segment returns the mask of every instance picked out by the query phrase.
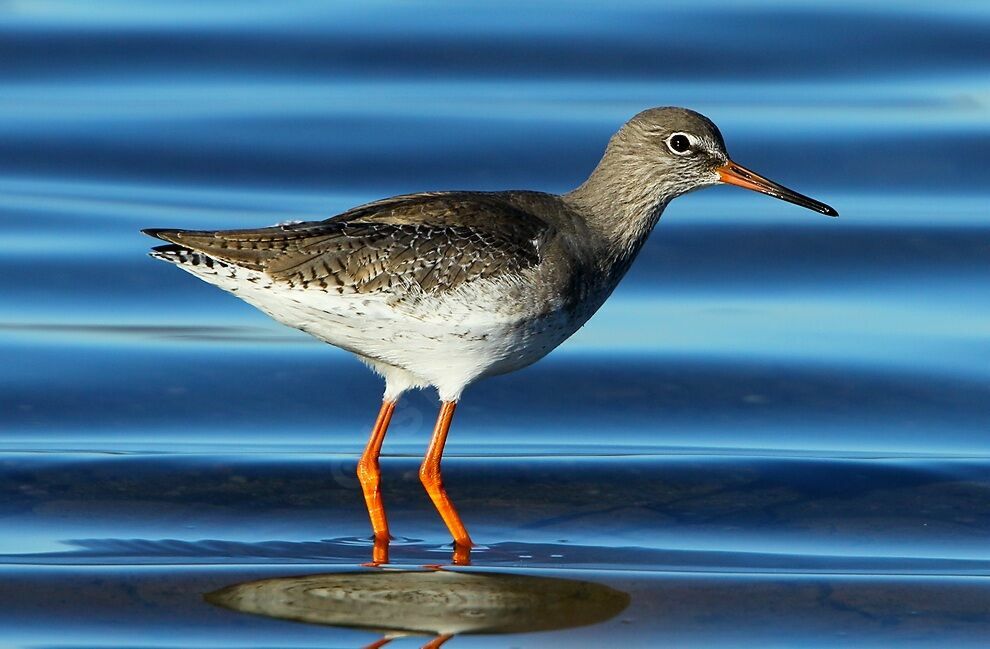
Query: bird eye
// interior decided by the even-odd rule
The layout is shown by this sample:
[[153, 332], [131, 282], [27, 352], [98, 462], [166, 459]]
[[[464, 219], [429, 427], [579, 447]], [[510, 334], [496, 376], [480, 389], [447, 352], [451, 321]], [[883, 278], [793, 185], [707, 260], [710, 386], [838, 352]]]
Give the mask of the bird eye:
[[690, 151], [690, 141], [686, 135], [682, 133], [675, 133], [667, 139], [667, 144], [671, 151], [679, 155], [684, 155]]

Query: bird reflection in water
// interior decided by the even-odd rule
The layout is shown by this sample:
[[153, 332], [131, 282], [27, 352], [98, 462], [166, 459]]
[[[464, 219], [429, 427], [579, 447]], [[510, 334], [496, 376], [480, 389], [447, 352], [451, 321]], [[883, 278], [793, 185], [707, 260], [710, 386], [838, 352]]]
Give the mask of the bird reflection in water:
[[205, 595], [207, 602], [235, 611], [306, 623], [369, 630], [382, 636], [364, 649], [384, 646], [396, 638], [420, 635], [432, 637], [423, 648], [439, 647], [457, 634], [503, 634], [558, 630], [600, 623], [612, 618], [628, 606], [630, 599], [628, 594], [603, 585], [579, 580], [434, 569], [330, 573], [265, 579], [232, 585]]

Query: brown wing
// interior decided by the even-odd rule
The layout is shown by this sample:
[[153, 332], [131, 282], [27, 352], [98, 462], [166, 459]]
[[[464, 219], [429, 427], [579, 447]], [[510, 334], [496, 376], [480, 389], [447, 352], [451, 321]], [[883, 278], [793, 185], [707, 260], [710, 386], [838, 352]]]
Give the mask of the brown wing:
[[429, 293], [449, 290], [467, 282], [516, 272], [539, 263], [543, 247], [552, 235], [552, 228], [538, 218], [516, 208], [494, 194], [420, 194], [390, 199], [360, 207], [328, 220], [251, 230], [215, 231], [155, 230], [149, 234], [227, 263], [263, 271], [275, 279], [299, 286], [315, 285], [342, 293], [398, 292], [416, 287]]

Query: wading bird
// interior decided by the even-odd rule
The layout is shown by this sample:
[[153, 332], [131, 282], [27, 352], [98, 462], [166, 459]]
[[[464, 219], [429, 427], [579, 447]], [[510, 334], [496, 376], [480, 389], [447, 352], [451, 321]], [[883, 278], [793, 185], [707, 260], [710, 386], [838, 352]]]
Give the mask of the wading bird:
[[622, 279], [670, 200], [691, 191], [725, 182], [759, 192], [832, 216], [838, 215], [831, 207], [781, 186], [731, 161], [718, 128], [701, 114], [681, 108], [653, 108], [634, 116], [610, 139], [602, 159], [583, 185], [563, 195], [532, 191], [448, 191], [401, 195], [356, 207], [326, 220], [254, 229], [213, 231], [150, 229], [143, 232], [168, 242], [150, 253], [244, 299], [278, 321], [353, 353], [386, 380], [382, 405], [357, 471], [375, 535], [374, 562], [386, 562], [389, 531], [380, 489], [379, 453], [397, 400], [406, 390], [431, 386], [437, 389], [442, 406], [419, 476], [454, 540], [454, 562], [465, 563], [473, 543], [445, 490], [441, 475], [441, 458], [454, 411], [465, 387], [484, 377], [512, 371], [534, 363], [575, 333], [600, 307]]

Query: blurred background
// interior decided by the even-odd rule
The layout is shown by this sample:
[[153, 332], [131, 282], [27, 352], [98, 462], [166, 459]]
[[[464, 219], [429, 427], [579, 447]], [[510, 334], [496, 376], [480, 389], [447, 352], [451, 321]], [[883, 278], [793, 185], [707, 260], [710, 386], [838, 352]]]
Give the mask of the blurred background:
[[[367, 552], [365, 515], [352, 472], [379, 404], [381, 382], [347, 354], [278, 325], [239, 300], [148, 256], [141, 227], [235, 228], [328, 217], [362, 202], [404, 192], [450, 189], [570, 190], [591, 172], [611, 134], [634, 113], [657, 104], [689, 106], [717, 122], [736, 161], [839, 209], [837, 220], [731, 187], [711, 189], [674, 201], [616, 294], [576, 337], [532, 368], [477, 384], [466, 392], [448, 447], [448, 485], [475, 537], [489, 548], [475, 563], [604, 575], [639, 574], [627, 618], [565, 636], [576, 647], [669, 634], [685, 646], [730, 644], [746, 634], [764, 646], [833, 636], [842, 606], [808, 604], [792, 637], [751, 610], [691, 626], [722, 591], [697, 599], [695, 614], [663, 615], [660, 569], [753, 575], [771, 570], [805, 580], [807, 573], [949, 575], [938, 587], [954, 592], [957, 575], [987, 575], [990, 522], [990, 224], [990, 46], [990, 10], [982, 2], [841, 2], [700, 0], [664, 2], [297, 2], [8, 0], [0, 2], [0, 337], [0, 550], [25, 591], [10, 591], [10, 643], [52, 644], [68, 627], [81, 643], [110, 646], [134, 630], [173, 626], [177, 612], [196, 620], [175, 643], [288, 641], [358, 643], [364, 637], [253, 623], [177, 595], [151, 616], [126, 584], [160, 564], [202, 566], [203, 591], [236, 579], [209, 570], [337, 558], [352, 567]], [[410, 558], [443, 553], [444, 532], [414, 478], [438, 406], [433, 393], [416, 393], [401, 403], [385, 446], [385, 488]], [[134, 618], [74, 609], [62, 630], [38, 626], [60, 585], [111, 579], [106, 572], [51, 573], [81, 563], [109, 565]], [[860, 644], [922, 639], [930, 632], [976, 644], [990, 628], [985, 608], [964, 620], [947, 612], [861, 632]], [[990, 601], [982, 582], [967, 581], [961, 601]], [[217, 635], [236, 619], [252, 635]], [[536, 634], [513, 646], [542, 646]]]

